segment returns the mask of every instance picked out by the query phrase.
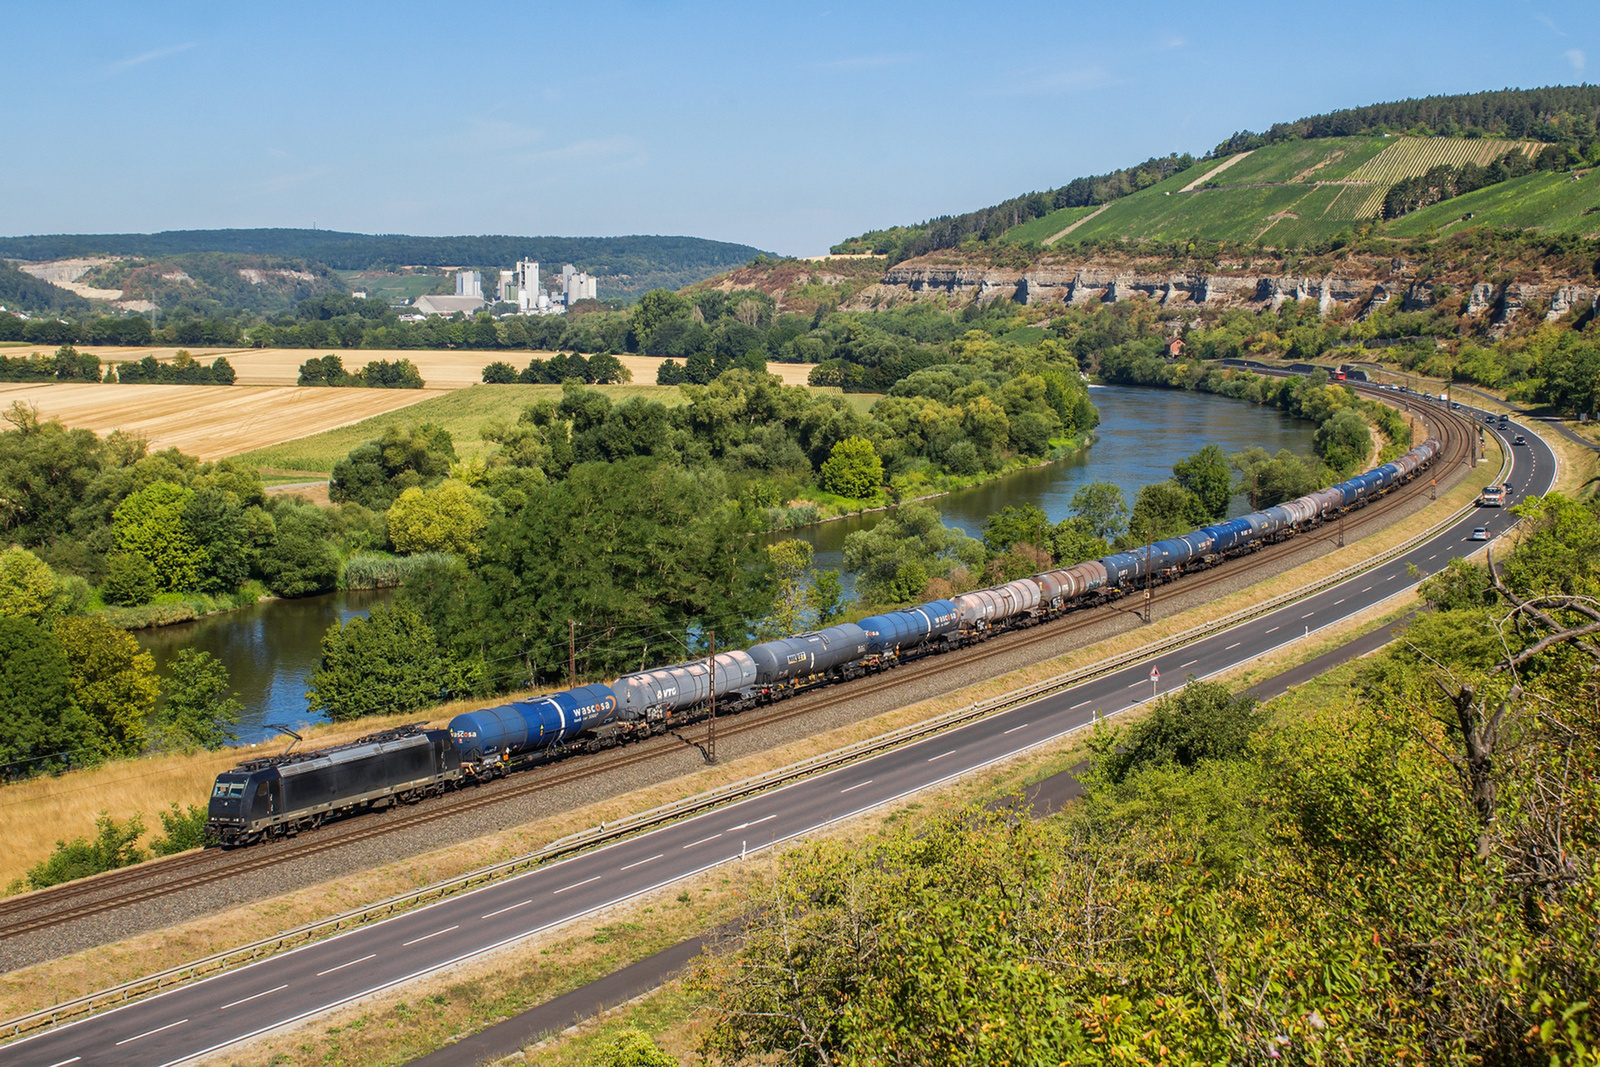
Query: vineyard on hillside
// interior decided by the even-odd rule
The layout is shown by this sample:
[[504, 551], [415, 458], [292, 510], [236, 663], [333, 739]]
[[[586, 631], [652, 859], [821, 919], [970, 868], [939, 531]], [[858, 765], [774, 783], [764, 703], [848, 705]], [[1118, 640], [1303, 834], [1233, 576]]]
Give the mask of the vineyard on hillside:
[[1371, 184], [1372, 190], [1354, 214], [1356, 218], [1371, 218], [1381, 214], [1385, 194], [1394, 183], [1424, 175], [1437, 166], [1460, 167], [1470, 163], [1484, 167], [1514, 150], [1532, 158], [1543, 146], [1536, 142], [1483, 139], [1434, 138], [1406, 138], [1398, 139], [1373, 158], [1351, 172], [1346, 180]]

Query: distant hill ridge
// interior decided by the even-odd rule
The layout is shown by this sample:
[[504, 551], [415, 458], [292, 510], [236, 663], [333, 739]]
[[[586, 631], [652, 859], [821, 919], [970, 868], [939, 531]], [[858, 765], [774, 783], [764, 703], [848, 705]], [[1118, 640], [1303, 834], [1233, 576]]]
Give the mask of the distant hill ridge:
[[753, 246], [684, 236], [561, 237], [498, 235], [430, 237], [393, 234], [373, 235], [325, 230], [270, 228], [262, 229], [179, 230], [145, 234], [60, 234], [0, 238], [0, 258], [35, 262], [94, 256], [154, 258], [199, 253], [221, 253], [276, 256], [311, 261], [339, 270], [381, 270], [404, 266], [449, 267], [509, 267], [521, 257], [556, 266], [569, 262], [601, 279], [602, 294], [631, 295], [656, 287], [679, 288], [747, 262], [762, 252]]

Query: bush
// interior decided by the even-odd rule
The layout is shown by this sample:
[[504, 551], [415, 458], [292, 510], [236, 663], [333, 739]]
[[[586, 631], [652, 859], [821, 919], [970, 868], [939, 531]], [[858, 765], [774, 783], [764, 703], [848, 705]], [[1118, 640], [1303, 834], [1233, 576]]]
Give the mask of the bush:
[[871, 443], [863, 437], [853, 436], [844, 439], [834, 446], [827, 461], [823, 463], [820, 473], [822, 488], [828, 492], [852, 499], [869, 499], [877, 494], [883, 480], [883, 465]]
[[1256, 700], [1244, 696], [1234, 697], [1225, 685], [1218, 683], [1191, 682], [1181, 692], [1159, 699], [1147, 717], [1097, 744], [1099, 770], [1110, 782], [1121, 783], [1139, 768], [1176, 764], [1191, 769], [1202, 761], [1238, 758], [1246, 753], [1251, 734], [1260, 721]]
[[36, 890], [143, 862], [150, 855], [136, 844], [145, 831], [142, 820], [138, 814], [121, 823], [104, 811], [96, 817], [96, 834], [94, 838], [78, 838], [71, 841], [58, 841], [54, 852], [46, 859], [29, 870], [25, 878], [27, 888]]
[[204, 807], [195, 805], [182, 809], [173, 801], [169, 810], [158, 813], [165, 834], [151, 841], [151, 849], [156, 856], [165, 856], [202, 847], [206, 844], [205, 829], [208, 813]]

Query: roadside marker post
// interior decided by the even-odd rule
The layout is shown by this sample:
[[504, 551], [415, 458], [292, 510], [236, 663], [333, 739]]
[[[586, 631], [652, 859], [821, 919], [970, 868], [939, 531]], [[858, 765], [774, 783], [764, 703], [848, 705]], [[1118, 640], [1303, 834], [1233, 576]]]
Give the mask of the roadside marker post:
[[1149, 677], [1152, 684], [1152, 699], [1156, 698], [1158, 694], [1157, 689], [1160, 678], [1160, 673], [1157, 667], [1152, 665]]

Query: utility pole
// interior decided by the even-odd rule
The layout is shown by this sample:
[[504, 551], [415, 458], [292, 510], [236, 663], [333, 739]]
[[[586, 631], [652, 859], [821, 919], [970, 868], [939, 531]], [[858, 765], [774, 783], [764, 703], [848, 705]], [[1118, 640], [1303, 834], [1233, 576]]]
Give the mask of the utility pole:
[[1152, 586], [1152, 578], [1149, 557], [1150, 550], [1148, 544], [1144, 551], [1146, 582], [1144, 612], [1144, 622], [1148, 625], [1152, 620], [1153, 609]]
[[708, 662], [710, 673], [710, 695], [708, 728], [706, 742], [705, 757], [707, 764], [717, 764], [715, 745], [716, 706], [715, 651], [715, 630], [709, 630], [710, 647]]
[[569, 619], [569, 688], [576, 688], [575, 675], [575, 621]]

